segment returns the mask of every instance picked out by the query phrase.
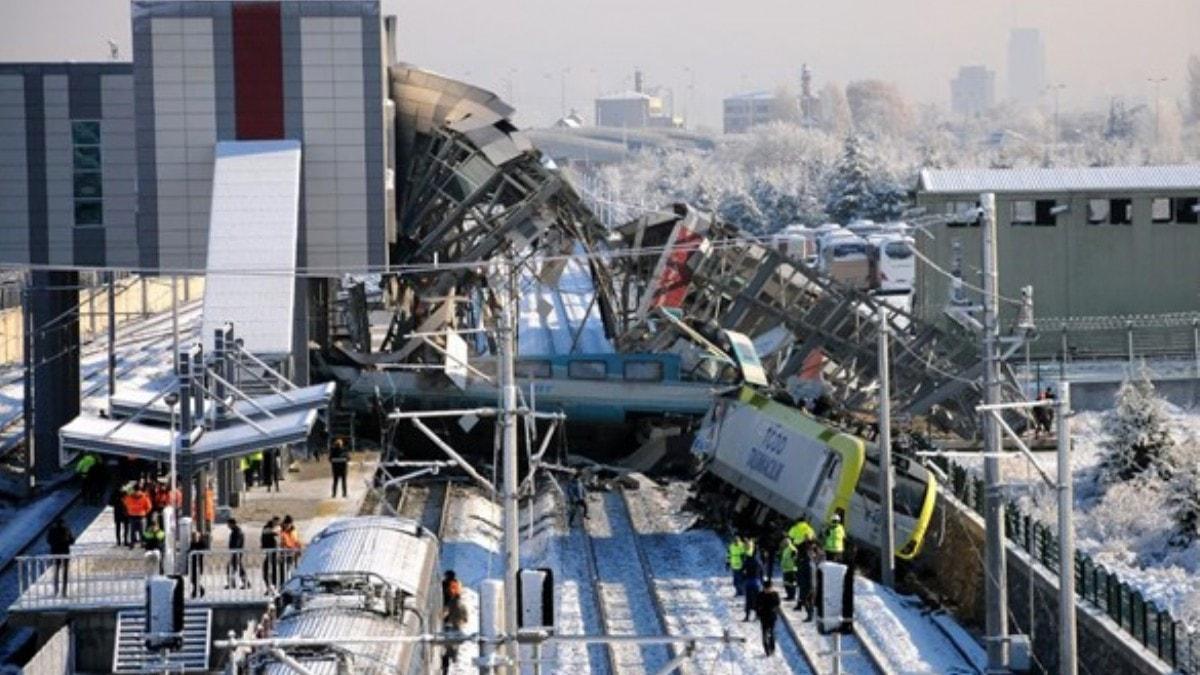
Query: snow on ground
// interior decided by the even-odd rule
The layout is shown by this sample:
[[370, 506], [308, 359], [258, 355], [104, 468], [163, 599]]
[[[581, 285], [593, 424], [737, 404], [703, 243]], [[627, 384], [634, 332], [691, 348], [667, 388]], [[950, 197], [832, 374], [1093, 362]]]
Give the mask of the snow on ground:
[[[624, 510], [620, 495], [612, 492], [589, 494], [587, 529], [595, 551], [600, 591], [610, 634], [653, 635], [663, 633], [650, 595], [653, 591], [648, 585], [638, 558], [636, 533]], [[669, 659], [668, 651], [663, 646], [640, 646], [624, 644], [613, 647], [614, 667], [619, 673], [656, 673]]]
[[557, 280], [552, 279], [556, 264], [537, 261], [538, 274], [547, 277], [545, 281], [530, 273], [523, 273], [520, 280], [521, 289], [518, 320], [519, 355], [571, 354], [576, 346], [581, 353], [608, 353], [614, 351], [611, 342], [607, 339], [598, 308], [593, 302], [595, 291], [588, 266], [580, 260], [573, 258], [565, 263]]
[[[1114, 485], [1103, 496], [1098, 488], [1097, 474], [1105, 438], [1103, 423], [1106, 412], [1079, 412], [1072, 417], [1073, 450], [1071, 459], [1075, 490], [1075, 520], [1077, 549], [1091, 555], [1097, 564], [1118, 575], [1176, 618], [1200, 627], [1200, 541], [1186, 548], [1171, 546], [1169, 541], [1173, 523], [1163, 492], [1155, 484], [1137, 481]], [[1056, 527], [1056, 497], [1023, 458], [1005, 459], [1004, 475], [1012, 496], [1025, 512], [1052, 527]], [[1167, 403], [1167, 410], [1176, 440], [1189, 435], [1200, 437], [1200, 411], [1182, 409]], [[1036, 455], [1040, 466], [1053, 477], [1055, 469], [1055, 452], [1041, 452]], [[981, 473], [982, 461], [968, 460], [961, 463]]]
[[[497, 505], [473, 492], [460, 492], [461, 497], [450, 501], [441, 548], [440, 560], [443, 570], [454, 570], [463, 587], [462, 596], [467, 612], [467, 621], [462, 630], [469, 634], [479, 631], [479, 591], [482, 580], [503, 577], [501, 514]], [[456, 662], [450, 669], [451, 674], [474, 675], [479, 670], [471, 664], [478, 655], [477, 643], [467, 642], [462, 645]]]
[[781, 621], [776, 627], [777, 649], [775, 655], [767, 658], [762, 648], [760, 624], [752, 614], [750, 622], [744, 621], [744, 599], [735, 596], [730, 575], [725, 566], [725, 544], [715, 532], [705, 529], [682, 531], [673, 528], [678, 512], [670, 506], [678, 500], [678, 489], [661, 494], [658, 488], [648, 481], [642, 481], [641, 488], [627, 493], [631, 517], [640, 536], [653, 574], [655, 587], [664, 609], [670, 633], [683, 634], [720, 635], [724, 631], [745, 639], [743, 644], [725, 646], [718, 644], [704, 645], [698, 648], [692, 672], [787, 673], [812, 673]]
[[878, 647], [895, 673], [914, 674], [974, 673], [986, 669], [986, 655], [983, 649], [963, 633], [963, 640], [959, 641], [960, 648], [965, 649], [975, 667], [969, 667], [953, 642], [941, 632], [918, 598], [903, 596], [860, 575], [855, 580], [855, 613], [857, 629]]

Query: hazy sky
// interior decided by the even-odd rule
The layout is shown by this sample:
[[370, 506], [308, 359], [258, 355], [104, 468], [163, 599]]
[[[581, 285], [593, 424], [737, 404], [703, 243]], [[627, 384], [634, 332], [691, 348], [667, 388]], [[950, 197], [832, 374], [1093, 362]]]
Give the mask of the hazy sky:
[[[1200, 51], [1200, 0], [397, 0], [384, 0], [385, 11], [399, 16], [399, 58], [492, 88], [504, 97], [511, 93], [523, 124], [544, 124], [559, 114], [562, 81], [566, 81], [567, 105], [592, 113], [591, 99], [598, 93], [631, 88], [633, 69], [643, 68], [647, 82], [673, 88], [678, 112], [688, 107], [697, 121], [718, 126], [721, 97], [741, 91], [775, 88], [780, 82], [797, 82], [801, 62], [811, 66], [817, 88], [826, 82], [873, 77], [894, 81], [912, 99], [947, 106], [949, 81], [960, 65], [982, 63], [997, 71], [997, 97], [1006, 94], [1006, 44], [1010, 27], [1039, 27], [1045, 40], [1048, 81], [1064, 83], [1062, 107], [1095, 103], [1112, 94], [1146, 98], [1152, 90], [1147, 77], [1168, 77], [1163, 96], [1182, 94], [1187, 54]], [[129, 58], [128, 0], [0, 0], [0, 60], [107, 59], [106, 37], [115, 39]], [[696, 85], [689, 98], [688, 89], [693, 73]]]

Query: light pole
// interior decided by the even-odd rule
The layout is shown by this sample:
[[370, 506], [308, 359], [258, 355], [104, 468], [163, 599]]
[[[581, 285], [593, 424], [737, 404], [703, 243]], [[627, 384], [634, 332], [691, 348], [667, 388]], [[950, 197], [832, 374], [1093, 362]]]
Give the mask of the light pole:
[[1147, 78], [1147, 82], [1154, 84], [1155, 124], [1154, 133], [1155, 145], [1157, 146], [1160, 141], [1160, 88], [1162, 84], [1166, 82], [1168, 78], [1164, 77], [1152, 78]]
[[176, 529], [174, 520], [175, 514], [175, 496], [177, 488], [176, 478], [177, 472], [177, 456], [176, 407], [180, 400], [178, 392], [172, 391], [165, 395], [164, 400], [170, 411], [169, 483], [168, 502], [162, 513], [164, 534], [166, 540], [163, 552], [163, 569], [175, 574]]
[[1052, 140], [1057, 143], [1060, 135], [1059, 130], [1060, 92], [1065, 89], [1066, 85], [1062, 83], [1047, 85], [1046, 90], [1053, 93], [1054, 101], [1054, 110]]

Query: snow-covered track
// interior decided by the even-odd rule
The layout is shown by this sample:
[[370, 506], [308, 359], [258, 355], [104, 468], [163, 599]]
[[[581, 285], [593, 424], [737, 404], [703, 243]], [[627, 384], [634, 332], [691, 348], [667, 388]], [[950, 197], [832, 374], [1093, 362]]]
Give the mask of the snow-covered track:
[[[587, 520], [588, 548], [597, 572], [597, 585], [605, 633], [612, 635], [666, 635], [666, 624], [649, 569], [622, 495], [610, 492], [591, 495], [601, 504], [601, 509], [592, 509]], [[643, 645], [618, 644], [610, 647], [612, 672], [622, 675], [629, 673], [656, 673], [674, 657], [673, 651], [660, 645]]]
[[[600, 590], [600, 579], [595, 549], [591, 537], [586, 531], [583, 524], [576, 524], [571, 527], [580, 531], [580, 537], [585, 544], [587, 553], [585, 557], [590, 580], [589, 588], [602, 625], [607, 629], [609, 622], [603, 595]], [[616, 657], [613, 644], [605, 644], [603, 652], [607, 673], [617, 673], [615, 669]]]

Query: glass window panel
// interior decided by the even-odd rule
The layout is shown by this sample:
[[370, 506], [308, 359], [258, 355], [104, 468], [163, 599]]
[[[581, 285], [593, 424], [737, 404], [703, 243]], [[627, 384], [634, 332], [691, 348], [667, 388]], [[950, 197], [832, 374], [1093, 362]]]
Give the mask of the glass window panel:
[[97, 172], [88, 172], [74, 174], [74, 194], [75, 198], [98, 198], [102, 197], [102, 183], [101, 174]]
[[1112, 224], [1122, 224], [1127, 225], [1132, 224], [1132, 203], [1131, 199], [1110, 199], [1110, 218], [1109, 222]]
[[1174, 199], [1176, 208], [1175, 221], [1179, 223], [1195, 224], [1200, 222], [1200, 215], [1197, 211], [1200, 206], [1200, 200], [1193, 197]]
[[98, 145], [100, 142], [100, 123], [97, 121], [74, 121], [72, 124], [72, 139], [74, 144], [79, 145]]
[[1088, 203], [1088, 222], [1091, 224], [1100, 224], [1108, 221], [1109, 209], [1109, 202], [1105, 199], [1090, 199]]
[[75, 146], [73, 152], [74, 158], [73, 163], [75, 171], [99, 171], [101, 168], [101, 151], [99, 146]]
[[1155, 223], [1168, 223], [1172, 221], [1173, 209], [1172, 199], [1168, 198], [1156, 198], [1152, 200], [1152, 221]]
[[568, 364], [568, 376], [572, 379], [591, 379], [593, 380], [606, 379], [607, 375], [607, 364], [603, 361], [598, 361], [589, 360], [585, 361], [573, 361]]
[[103, 225], [102, 208], [102, 202], [97, 200], [77, 200], [75, 203], [75, 225]]
[[657, 382], [663, 380], [663, 364], [655, 361], [633, 361], [624, 364], [624, 379], [628, 381], [647, 382]]
[[1012, 202], [1012, 225], [1033, 225], [1035, 218], [1035, 205], [1033, 201], [1027, 200], [1021, 200]]

